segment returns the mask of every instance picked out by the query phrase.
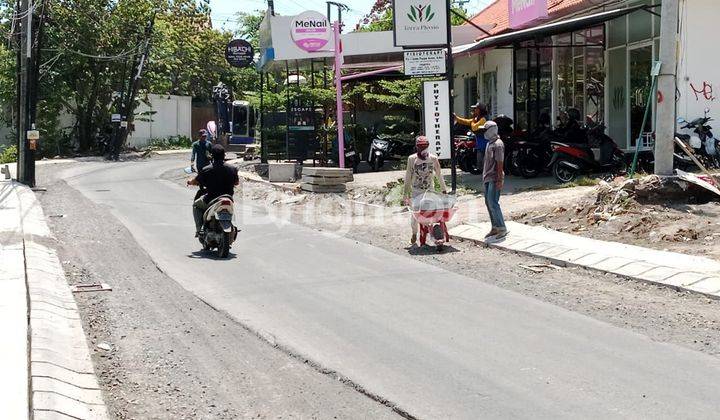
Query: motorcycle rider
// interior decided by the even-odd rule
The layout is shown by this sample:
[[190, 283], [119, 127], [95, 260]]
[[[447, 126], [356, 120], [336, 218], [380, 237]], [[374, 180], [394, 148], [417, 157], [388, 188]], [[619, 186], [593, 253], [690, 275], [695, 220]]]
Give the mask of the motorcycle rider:
[[[408, 157], [407, 168], [405, 178], [404, 201], [405, 205], [410, 206], [413, 200], [429, 191], [434, 191], [434, 178], [437, 177], [443, 194], [447, 194], [447, 187], [441, 172], [440, 162], [437, 156], [428, 152], [429, 142], [425, 136], [418, 136], [416, 139], [416, 153]], [[416, 244], [419, 224], [415, 217], [411, 215], [411, 222], [412, 234], [410, 242], [411, 245]]]
[[225, 151], [222, 145], [216, 144], [211, 147], [212, 164], [200, 170], [196, 177], [187, 181], [188, 186], [192, 185], [199, 186], [205, 191], [205, 194], [195, 200], [193, 206], [193, 212], [196, 228], [196, 237], [200, 236], [202, 232], [204, 214], [207, 209], [209, 204], [218, 197], [225, 195], [233, 196], [235, 186], [240, 186], [240, 180], [237, 168], [231, 165], [224, 163]]
[[482, 131], [489, 114], [487, 107], [479, 102], [471, 106], [472, 118], [464, 118], [454, 115], [456, 123], [470, 127], [471, 131], [475, 134], [476, 140], [475, 149], [476, 151], [477, 167], [482, 168], [484, 157], [486, 147], [488, 143]]

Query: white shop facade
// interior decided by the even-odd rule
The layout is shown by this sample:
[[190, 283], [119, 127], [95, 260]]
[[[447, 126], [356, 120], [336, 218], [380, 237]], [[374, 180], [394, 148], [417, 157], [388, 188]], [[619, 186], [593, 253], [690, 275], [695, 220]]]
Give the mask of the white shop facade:
[[[504, 114], [514, 119], [518, 129], [531, 130], [547, 115], [555, 122], [562, 112], [571, 107], [606, 124], [608, 134], [625, 150], [634, 149], [638, 137], [642, 138], [644, 148], [649, 148], [655, 124], [656, 101], [652, 101], [652, 114], [646, 126], [642, 127], [643, 116], [652, 86], [651, 69], [659, 54], [661, 1], [653, 0], [598, 3], [587, 0], [587, 6], [561, 17], [550, 15], [550, 20], [535, 22], [523, 29], [506, 31], [488, 36], [455, 51], [455, 108], [462, 111], [478, 100], [487, 104], [493, 115]], [[680, 0], [678, 71], [677, 92], [659, 92], [659, 100], [677, 100], [677, 115], [689, 120], [703, 115], [706, 108], [714, 119], [720, 119], [720, 109], [715, 100], [720, 91], [720, 55], [714, 52], [713, 23], [720, 21], [720, 4], [715, 0]], [[482, 22], [482, 12], [472, 20], [490, 24], [494, 22]]]

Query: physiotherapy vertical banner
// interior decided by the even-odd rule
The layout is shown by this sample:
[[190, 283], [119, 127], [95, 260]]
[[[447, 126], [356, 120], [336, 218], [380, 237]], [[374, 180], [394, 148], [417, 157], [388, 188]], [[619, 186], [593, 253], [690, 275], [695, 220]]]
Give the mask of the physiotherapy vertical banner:
[[449, 89], [449, 83], [445, 80], [424, 82], [423, 87], [423, 94], [424, 98], [423, 105], [425, 134], [430, 144], [429, 150], [433, 153], [437, 155], [439, 159], [451, 159], [451, 139]]

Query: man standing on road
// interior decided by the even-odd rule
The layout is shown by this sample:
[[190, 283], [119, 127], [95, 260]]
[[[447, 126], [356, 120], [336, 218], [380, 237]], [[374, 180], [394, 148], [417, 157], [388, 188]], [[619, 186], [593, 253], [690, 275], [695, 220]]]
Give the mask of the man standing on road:
[[208, 157], [211, 147], [211, 143], [206, 139], [208, 138], [206, 130], [202, 129], [199, 132], [199, 140], [192, 143], [191, 166], [193, 166], [196, 172], [199, 173], [210, 163]]
[[488, 143], [485, 138], [482, 131], [489, 114], [487, 107], [479, 102], [471, 106], [472, 118], [467, 119], [454, 115], [456, 123], [470, 127], [470, 130], [475, 134], [476, 140], [475, 149], [478, 169], [482, 169], [483, 166], [485, 150]]
[[203, 224], [203, 219], [204, 213], [207, 209], [209, 204], [218, 197], [225, 195], [234, 196], [234, 187], [239, 185], [240, 181], [237, 168], [231, 165], [224, 163], [225, 151], [222, 145], [217, 144], [212, 146], [211, 152], [212, 158], [212, 164], [199, 171], [198, 175], [193, 179], [188, 181], [186, 184], [200, 186], [207, 192], [193, 202], [193, 214], [196, 226], [196, 237], [200, 236]]
[[499, 135], [497, 123], [489, 120], [484, 126], [485, 132], [484, 136], [487, 141], [487, 146], [484, 154], [483, 173], [483, 180], [485, 191], [485, 201], [491, 221], [492, 228], [485, 238], [493, 237], [496, 239], [504, 238], [507, 234], [507, 230], [499, 203], [500, 195], [504, 185], [504, 144]]

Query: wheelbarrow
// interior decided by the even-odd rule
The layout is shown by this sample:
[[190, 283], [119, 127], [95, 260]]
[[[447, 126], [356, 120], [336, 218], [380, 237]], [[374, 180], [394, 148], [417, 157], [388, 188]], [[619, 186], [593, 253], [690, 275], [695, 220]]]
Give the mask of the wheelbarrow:
[[428, 235], [432, 236], [435, 245], [438, 249], [442, 249], [445, 243], [449, 242], [450, 239], [446, 223], [451, 220], [456, 211], [455, 204], [456, 200], [455, 196], [449, 195], [444, 195], [431, 192], [427, 192], [422, 195], [412, 200], [412, 206], [413, 216], [417, 221], [419, 225], [420, 241], [420, 245], [423, 246], [427, 244]]

